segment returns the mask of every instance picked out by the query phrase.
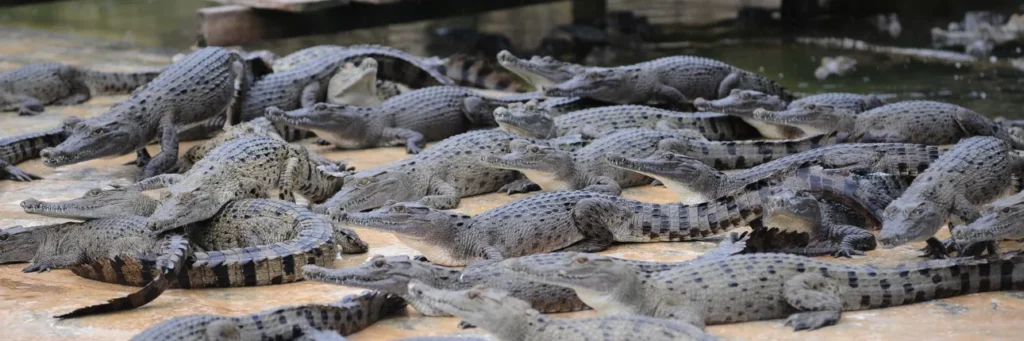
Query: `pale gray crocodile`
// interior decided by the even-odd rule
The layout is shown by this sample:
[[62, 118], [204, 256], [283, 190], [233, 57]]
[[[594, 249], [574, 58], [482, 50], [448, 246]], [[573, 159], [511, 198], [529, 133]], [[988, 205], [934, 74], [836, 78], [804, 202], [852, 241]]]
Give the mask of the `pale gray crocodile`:
[[622, 156], [609, 156], [607, 160], [609, 165], [655, 178], [678, 195], [684, 203], [694, 204], [717, 198], [743, 188], [751, 183], [793, 171], [796, 167], [811, 163], [827, 168], [836, 168], [867, 173], [874, 172], [884, 172], [912, 179], [923, 171], [940, 157], [945, 149], [935, 146], [898, 143], [868, 143], [866, 144], [841, 144], [824, 147], [785, 157], [750, 168], [727, 174], [719, 171], [699, 160], [682, 155], [669, 152], [658, 152], [649, 157], [641, 155], [636, 157]]
[[743, 140], [759, 137], [758, 133], [750, 126], [731, 116], [713, 113], [684, 113], [651, 107], [634, 105], [607, 106], [575, 111], [562, 115], [554, 115], [553, 110], [545, 107], [536, 101], [530, 101], [523, 104], [513, 104], [496, 109], [493, 114], [499, 126], [504, 130], [526, 136], [538, 138], [550, 138], [579, 134], [586, 138], [599, 138], [619, 129], [636, 128], [656, 129], [662, 131], [674, 131], [685, 129], [697, 131], [709, 140]]
[[608, 341], [617, 340], [715, 340], [717, 339], [703, 332], [700, 328], [675, 321], [632, 315], [626, 315], [576, 319], [554, 319], [535, 310], [529, 304], [504, 291], [483, 286], [476, 286], [469, 289], [454, 291], [434, 288], [415, 280], [408, 288], [410, 295], [431, 303], [446, 311], [486, 330], [501, 341], [545, 341], [596, 340]]
[[518, 58], [507, 50], [503, 50], [497, 55], [497, 59], [500, 65], [524, 79], [537, 89], [541, 89], [545, 86], [549, 86], [561, 83], [569, 80], [574, 76], [585, 71], [586, 67], [581, 65], [559, 61], [550, 56], [541, 57], [535, 56], [528, 60]]
[[755, 118], [771, 123], [783, 124], [798, 127], [808, 134], [828, 133], [837, 131], [848, 135], [846, 140], [852, 142], [881, 142], [914, 143], [936, 145], [953, 144], [965, 137], [978, 136], [994, 136], [1012, 143], [1018, 148], [1024, 148], [1024, 144], [1013, 138], [999, 125], [987, 118], [968, 109], [952, 104], [930, 101], [904, 101], [878, 107], [858, 114], [829, 105], [810, 104], [781, 111], [756, 110], [754, 114]]
[[808, 257], [784, 254], [753, 254], [698, 260], [652, 274], [637, 275], [632, 269], [601, 255], [569, 253], [559, 262], [528, 262], [525, 258], [505, 260], [502, 264], [508, 269], [531, 280], [573, 288], [584, 302], [603, 314], [634, 314], [677, 320], [697, 326], [784, 318], [796, 330], [815, 329], [838, 323], [842, 311], [882, 308], [978, 292], [1002, 290], [1019, 290], [1024, 287], [1024, 256], [1012, 254], [990, 260], [963, 258], [932, 261], [888, 267], [872, 265], [850, 265], [827, 262]]
[[91, 70], [75, 66], [56, 63], [42, 63], [29, 65], [0, 74], [0, 111], [16, 111], [21, 115], [36, 115], [44, 111], [44, 105], [73, 105], [82, 103], [97, 95], [106, 95], [127, 94], [156, 78], [161, 71], [121, 72], [106, 72]]
[[[40, 153], [47, 167], [56, 167], [104, 157], [121, 155], [138, 151], [141, 161], [146, 161], [140, 177], [147, 178], [167, 172], [176, 166], [178, 154], [178, 126], [209, 120], [219, 115], [237, 116], [236, 96], [245, 93], [245, 87], [236, 90], [236, 84], [248, 84], [245, 80], [246, 63], [240, 54], [222, 48], [208, 47], [199, 50], [173, 64], [150, 83], [134, 92], [129, 99], [116, 104], [100, 116], [83, 120], [72, 118], [65, 122], [65, 128], [71, 135], [58, 146], [45, 149]], [[145, 152], [146, 145], [158, 137], [160, 141], [161, 152], [150, 160]], [[238, 121], [231, 120], [232, 125]]]
[[[457, 207], [462, 197], [495, 192], [517, 193], [538, 190], [537, 185], [524, 178], [519, 172], [486, 167], [478, 161], [484, 155], [510, 152], [510, 142], [524, 137], [498, 130], [478, 130], [450, 137], [414, 156], [382, 167], [361, 171], [345, 179], [343, 188], [323, 204], [314, 206], [314, 211], [325, 214], [328, 208], [338, 208], [346, 210], [357, 211], [379, 207], [389, 200], [418, 201], [432, 207], [447, 209]], [[539, 139], [530, 143], [541, 143]]]
[[828, 199], [818, 198], [807, 192], [784, 190], [776, 194], [767, 206], [763, 219], [764, 229], [755, 229], [747, 237], [745, 241], [747, 253], [756, 252], [774, 252], [791, 253], [812, 256], [830, 254], [836, 257], [850, 257], [854, 255], [864, 255], [864, 251], [873, 250], [877, 245], [874, 235], [868, 230], [876, 230], [881, 228], [880, 220], [863, 212]]
[[723, 98], [711, 100], [700, 98], [694, 99], [694, 106], [700, 111], [724, 113], [737, 116], [756, 128], [764, 137], [773, 139], [794, 138], [804, 135], [801, 129], [794, 127], [764, 122], [753, 117], [753, 112], [760, 108], [777, 111], [801, 107], [808, 104], [820, 104], [831, 105], [837, 108], [859, 113], [881, 106], [885, 104], [878, 96], [847, 93], [823, 93], [800, 98], [788, 103], [777, 96], [767, 94], [753, 90], [733, 89], [729, 95]]
[[631, 155], [643, 158], [656, 153], [659, 141], [669, 138], [705, 139], [699, 132], [687, 129], [665, 132], [646, 129], [620, 129], [592, 142], [585, 147], [572, 151], [561, 150], [544, 143], [530, 144], [525, 141], [513, 141], [511, 152], [503, 155], [481, 155], [481, 162], [490, 167], [520, 171], [531, 181], [547, 191], [578, 189], [618, 195], [622, 188], [650, 184], [652, 179], [642, 174], [624, 170], [613, 166], [606, 161], [605, 157], [625, 157], [622, 155]]
[[997, 242], [1003, 239], [1019, 239], [1024, 238], [1024, 220], [1020, 220], [1024, 211], [1024, 192], [1020, 192], [1014, 195], [997, 200], [982, 207], [980, 217], [968, 225], [954, 227], [952, 231], [953, 239], [962, 247], [981, 242]]
[[45, 148], [53, 147], [63, 142], [69, 134], [63, 127], [59, 128], [0, 138], [0, 179], [5, 179], [17, 181], [28, 181], [40, 179], [40, 177], [30, 173], [23, 171], [15, 166], [16, 164], [39, 157], [40, 152]]
[[427, 142], [440, 140], [472, 129], [497, 127], [492, 114], [495, 108], [508, 102], [483, 96], [471, 90], [459, 87], [446, 86], [442, 87], [430, 87], [408, 92], [389, 99], [377, 106], [367, 107], [352, 105], [336, 105], [321, 103], [286, 112], [283, 108], [271, 107], [267, 109], [266, 117], [273, 122], [313, 131], [318, 136], [339, 148], [350, 149], [400, 145], [404, 144], [410, 153], [419, 153]]
[[933, 235], [945, 224], [964, 225], [975, 221], [980, 215], [976, 207], [985, 204], [1014, 191], [1014, 178], [1019, 179], [1024, 171], [1024, 160], [1013, 151], [1008, 143], [993, 137], [982, 136], [963, 139], [936, 160], [914, 180], [904, 194], [890, 204], [885, 210], [882, 231], [878, 239], [883, 247], [890, 248], [911, 242], [928, 240], [929, 244], [928, 253], [934, 256], [943, 256], [949, 253]]
[[316, 340], [308, 335], [326, 331], [348, 336], [359, 331], [384, 318], [405, 308], [405, 302], [399, 297], [378, 292], [365, 292], [357, 295], [349, 295], [337, 302], [329, 304], [311, 304], [276, 308], [249, 315], [235, 317], [215, 315], [190, 315], [174, 317], [149, 327], [131, 340], [138, 341], [222, 341], [235, 340], [244, 341], [267, 340]]
[[448, 314], [438, 307], [410, 295], [407, 289], [410, 281], [417, 280], [436, 288], [448, 290], [464, 290], [480, 284], [507, 291], [516, 298], [529, 302], [533, 308], [545, 313], [571, 312], [587, 309], [571, 290], [507, 277], [502, 269], [495, 265], [476, 267], [464, 269], [445, 267], [429, 263], [425, 260], [403, 256], [387, 257], [376, 255], [360, 266], [337, 269], [324, 268], [312, 265], [303, 267], [303, 275], [305, 279], [385, 292], [402, 297], [420, 313], [427, 316], [448, 316]]
[[801, 138], [785, 140], [755, 140], [733, 141], [710, 141], [680, 138], [664, 139], [659, 144], [658, 149], [685, 155], [698, 160], [719, 170], [744, 169], [760, 165], [781, 158], [828, 146], [843, 142], [838, 133], [834, 133], [814, 135]]
[[294, 201], [296, 192], [315, 204], [329, 198], [342, 187], [343, 179], [336, 173], [346, 170], [344, 165], [319, 165], [305, 148], [293, 146], [281, 140], [258, 137], [248, 137], [229, 141], [215, 148], [184, 174], [166, 174], [144, 180], [131, 187], [137, 190], [147, 190], [168, 187], [170, 194], [149, 219], [148, 227], [155, 232], [163, 232], [179, 226], [204, 220], [213, 216], [229, 201], [242, 198], [265, 197], [271, 189], [280, 189], [280, 199]]

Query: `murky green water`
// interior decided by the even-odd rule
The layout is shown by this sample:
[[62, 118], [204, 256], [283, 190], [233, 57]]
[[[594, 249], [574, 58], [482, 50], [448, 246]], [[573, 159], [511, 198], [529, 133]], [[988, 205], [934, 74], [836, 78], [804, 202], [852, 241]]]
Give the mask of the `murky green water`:
[[[1024, 76], [1017, 71], [894, 62], [880, 56], [868, 54], [851, 54], [839, 51], [787, 44], [741, 44], [703, 49], [670, 49], [645, 51], [614, 59], [615, 64], [676, 54], [693, 54], [711, 57], [772, 77], [796, 92], [811, 93], [830, 91], [869, 92], [892, 96], [902, 99], [932, 99], [957, 103], [988, 115], [1024, 118]], [[113, 39], [132, 44], [181, 50], [191, 45], [196, 38], [196, 9], [216, 4], [199, 0], [81, 0], [0, 9], [0, 25], [23, 27]], [[279, 53], [286, 53], [309, 45], [325, 43], [342, 44], [375, 43], [391, 45], [419, 54], [446, 53], [432, 48], [430, 32], [440, 26], [475, 27], [483, 31], [504, 33], [517, 45], [535, 46], [541, 37], [557, 25], [571, 21], [570, 5], [564, 2], [506, 10], [473, 16], [396, 25], [321, 36], [297, 38], [254, 44], [251, 48], [268, 48]], [[858, 71], [843, 77], [833, 77], [821, 82], [812, 76], [822, 56], [848, 55], [858, 59]], [[912, 37], [926, 37], [921, 31], [928, 27], [904, 27]], [[900, 43], [926, 47], [927, 41], [900, 39]], [[928, 18], [928, 22], [942, 22], [942, 19]], [[525, 26], [523, 18], [535, 18]]]

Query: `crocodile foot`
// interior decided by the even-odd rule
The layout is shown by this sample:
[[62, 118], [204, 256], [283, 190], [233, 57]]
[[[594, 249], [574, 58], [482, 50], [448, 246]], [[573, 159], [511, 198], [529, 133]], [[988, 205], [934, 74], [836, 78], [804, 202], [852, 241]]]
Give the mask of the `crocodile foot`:
[[833, 253], [833, 257], [838, 258], [852, 258], [853, 254], [854, 255], [862, 256], [866, 254], [862, 251], [850, 248], [840, 248]]
[[21, 170], [15, 166], [9, 165], [0, 170], [0, 174], [5, 172], [7, 173], [5, 177], [10, 180], [16, 181], [20, 181], [24, 182], [41, 179], [41, 177], [35, 175]]
[[938, 259], [943, 259], [950, 258], [951, 252], [956, 250], [956, 243], [950, 240], [940, 241], [935, 237], [927, 239], [927, 246], [921, 250], [923, 253], [922, 257]]
[[460, 321], [457, 326], [458, 329], [472, 329], [477, 327], [468, 322], [463, 320], [464, 321]]
[[500, 188], [498, 192], [503, 193], [509, 194], [524, 193], [541, 190], [540, 186], [528, 180], [518, 180], [511, 183], [504, 185]]
[[841, 314], [837, 311], [812, 311], [810, 312], [803, 312], [794, 314], [789, 317], [784, 325], [792, 326], [795, 331], [806, 330], [815, 330], [822, 327], [836, 324]]

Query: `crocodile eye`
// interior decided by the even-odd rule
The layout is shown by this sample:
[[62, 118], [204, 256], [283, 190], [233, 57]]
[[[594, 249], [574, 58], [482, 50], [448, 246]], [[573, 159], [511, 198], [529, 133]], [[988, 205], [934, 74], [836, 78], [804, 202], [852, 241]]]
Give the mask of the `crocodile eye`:
[[674, 155], [670, 153], [666, 153], [662, 155], [662, 159], [667, 160], [672, 160], [674, 159]]
[[324, 103], [316, 103], [313, 108], [317, 111], [324, 111], [328, 109], [328, 106]]
[[373, 261], [373, 266], [379, 268], [383, 268], [386, 264], [385, 260], [381, 259], [380, 259]]
[[91, 136], [98, 136], [103, 134], [106, 133], [106, 129], [105, 129], [101, 127], [99, 128], [92, 129]]
[[1012, 212], [1012, 209], [1009, 207], [1005, 207], [1000, 210], [1000, 212], [1004, 214], [1008, 214]]
[[748, 93], [745, 92], [740, 94], [741, 99], [748, 100], [749, 100], [753, 97]]
[[533, 145], [528, 148], [528, 152], [533, 153], [538, 153], [540, 152], [540, 148], [538, 146], [534, 145]]
[[100, 194], [101, 194], [102, 190], [98, 188], [94, 188], [87, 191], [86, 196], [96, 196]]
[[586, 264], [588, 261], [589, 260], [585, 257], [578, 257], [574, 259], [575, 262], [581, 264]]
[[370, 183], [370, 179], [368, 178], [363, 178], [358, 181], [358, 185], [366, 185]]
[[401, 205], [396, 205], [392, 206], [392, 212], [400, 213], [405, 211], [405, 207]]
[[480, 297], [480, 293], [476, 291], [471, 291], [473, 290], [466, 292], [466, 297], [470, 299], [476, 299]]
[[194, 199], [195, 195], [193, 193], [189, 192], [190, 193], [183, 193], [178, 196], [179, 200], [190, 200]]
[[586, 76], [587, 79], [594, 80], [598, 80], [602, 78], [602, 75], [599, 73], [587, 73]]
[[804, 107], [808, 110], [815, 110], [817, 109], [817, 105], [815, 104], [809, 104]]
[[6, 241], [11, 236], [7, 233], [0, 233], [0, 241]]
[[554, 60], [554, 58], [550, 56], [545, 56], [541, 58], [542, 61], [549, 62], [553, 62]]

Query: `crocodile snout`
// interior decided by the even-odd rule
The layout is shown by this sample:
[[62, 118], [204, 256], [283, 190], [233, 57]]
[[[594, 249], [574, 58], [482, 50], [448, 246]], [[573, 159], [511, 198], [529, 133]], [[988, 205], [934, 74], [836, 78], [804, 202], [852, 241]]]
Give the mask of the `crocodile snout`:
[[42, 202], [34, 198], [24, 199], [20, 204], [20, 205], [23, 209], [27, 211], [30, 210], [37, 209], [42, 206]]
[[707, 106], [709, 106], [710, 102], [702, 97], [697, 98], [693, 100], [693, 105], [699, 109], [702, 110], [706, 109]]

